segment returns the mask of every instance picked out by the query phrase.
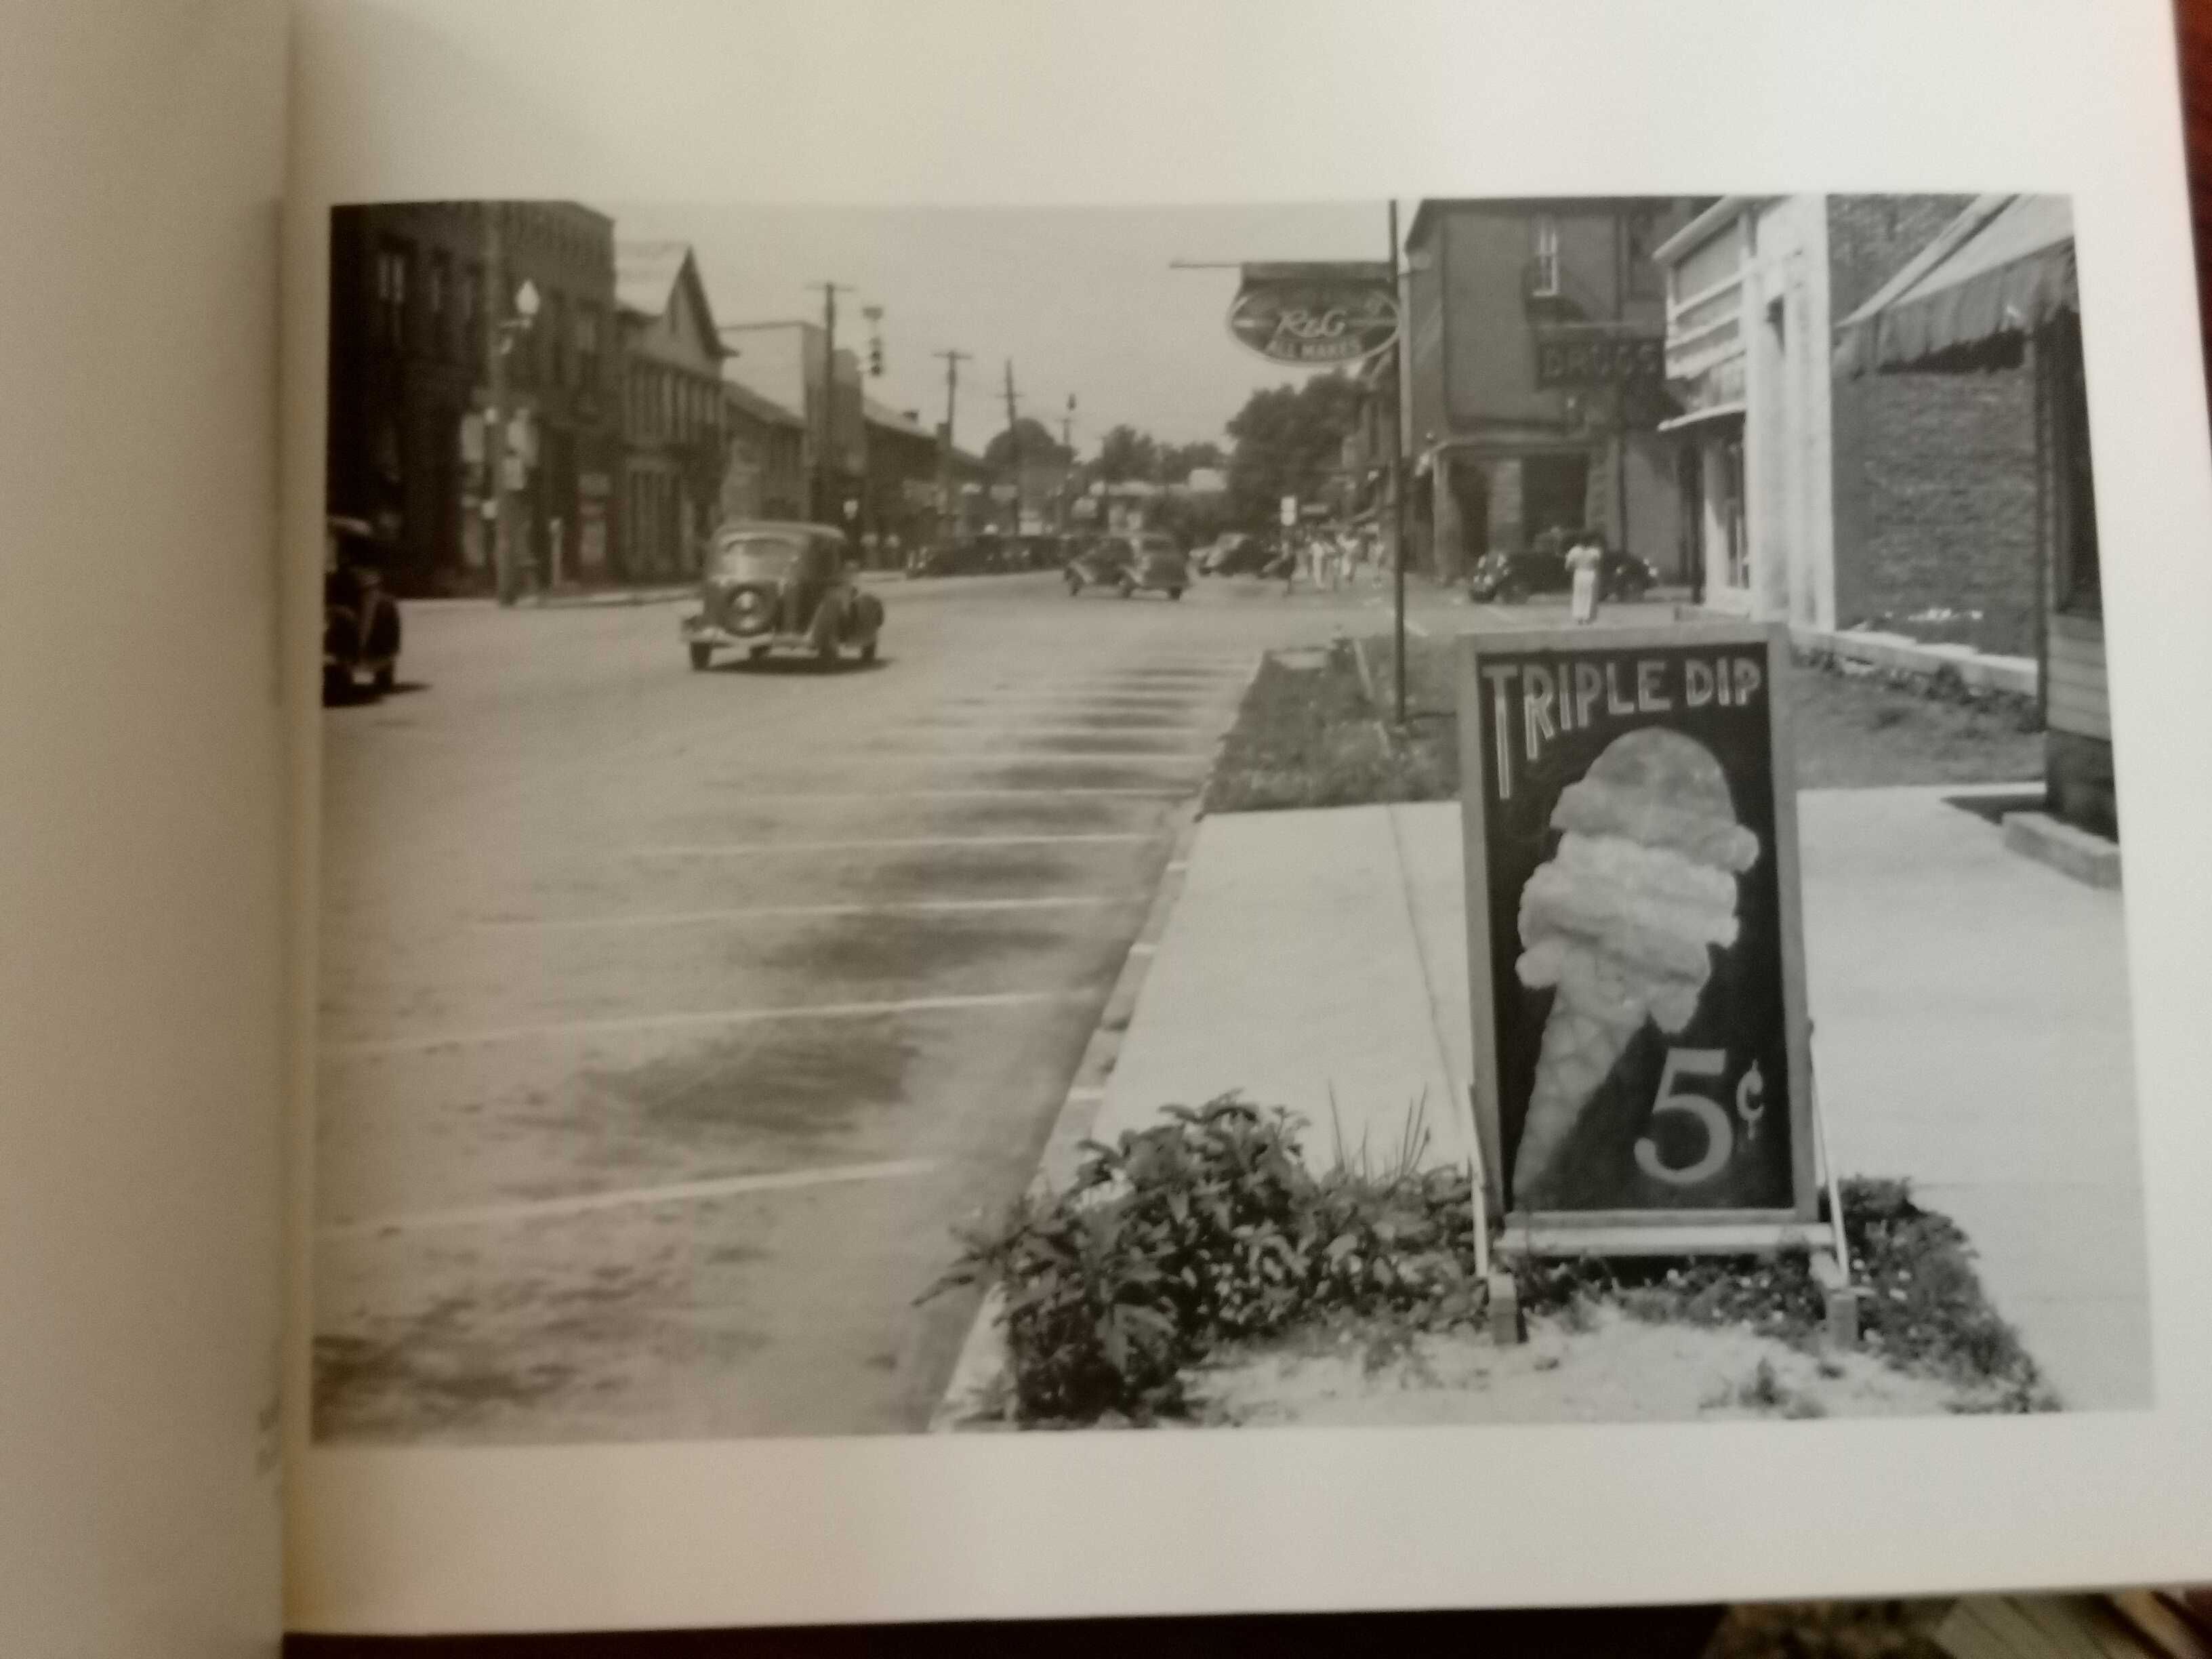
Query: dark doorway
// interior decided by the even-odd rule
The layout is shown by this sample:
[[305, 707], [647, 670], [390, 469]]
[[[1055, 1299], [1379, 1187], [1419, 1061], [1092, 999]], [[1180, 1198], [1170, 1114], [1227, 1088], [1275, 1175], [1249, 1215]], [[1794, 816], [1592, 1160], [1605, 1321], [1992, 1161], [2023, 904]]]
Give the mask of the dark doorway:
[[1522, 498], [1524, 537], [1531, 542], [1547, 530], [1576, 531], [1585, 527], [1589, 469], [1589, 454], [1578, 453], [1531, 455], [1522, 461]]

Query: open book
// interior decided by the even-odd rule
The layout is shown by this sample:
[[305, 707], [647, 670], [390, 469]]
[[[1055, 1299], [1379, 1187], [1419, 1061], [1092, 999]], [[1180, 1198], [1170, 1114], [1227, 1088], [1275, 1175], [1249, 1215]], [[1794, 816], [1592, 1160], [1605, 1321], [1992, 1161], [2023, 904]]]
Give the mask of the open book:
[[1916, 1595], [2211, 1577], [2206, 978], [2212, 486], [2166, 10], [2159, 3], [1523, 7], [245, 3], [25, 17], [2, 70], [15, 246], [4, 579], [6, 1306], [0, 1622], [9, 1652], [239, 1652], [289, 1631], [368, 1636], [1074, 1614]]

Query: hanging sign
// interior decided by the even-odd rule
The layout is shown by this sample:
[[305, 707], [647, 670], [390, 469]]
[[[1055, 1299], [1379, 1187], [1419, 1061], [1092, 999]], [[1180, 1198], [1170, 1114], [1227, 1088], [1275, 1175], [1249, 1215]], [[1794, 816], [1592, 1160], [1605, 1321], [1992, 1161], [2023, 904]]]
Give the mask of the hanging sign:
[[1384, 262], [1300, 263], [1245, 264], [1240, 288], [1228, 313], [1228, 329], [1240, 343], [1273, 362], [1307, 368], [1350, 364], [1387, 349], [1396, 338], [1401, 313], [1389, 265]]
[[1535, 378], [1538, 386], [1599, 386], [1660, 382], [1666, 375], [1666, 352], [1664, 335], [1652, 330], [1603, 324], [1547, 325], [1535, 331]]
[[1692, 1224], [1750, 1225], [1746, 1247], [1822, 1235], [1814, 1158], [1794, 796], [1786, 715], [1788, 646], [1778, 628], [1718, 624], [1469, 635], [1460, 663], [1460, 732], [1477, 1117], [1490, 1198], [1532, 1249], [1573, 1249], [1576, 1233], [1607, 1229], [1615, 1249], [1668, 1250]]

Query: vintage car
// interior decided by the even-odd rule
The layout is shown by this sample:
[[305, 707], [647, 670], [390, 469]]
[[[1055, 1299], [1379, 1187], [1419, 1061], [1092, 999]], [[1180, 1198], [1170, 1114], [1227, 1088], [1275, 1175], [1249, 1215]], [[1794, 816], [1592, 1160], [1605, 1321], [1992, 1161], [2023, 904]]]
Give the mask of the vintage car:
[[680, 630], [694, 670], [708, 669], [718, 647], [740, 648], [756, 661], [779, 648], [810, 652], [823, 666], [835, 666], [845, 649], [854, 650], [863, 662], [875, 659], [885, 610], [881, 600], [854, 580], [851, 548], [842, 532], [828, 526], [805, 523], [746, 521], [725, 526], [714, 538], [700, 586], [701, 611], [683, 619]]
[[1079, 594], [1088, 586], [1112, 590], [1126, 599], [1139, 591], [1159, 591], [1177, 600], [1193, 580], [1188, 560], [1170, 537], [1156, 532], [1106, 535], [1098, 538], [1068, 562], [1064, 572], [1071, 597]]
[[379, 562], [380, 546], [371, 526], [363, 520], [334, 517], [326, 522], [325, 548], [324, 655], [322, 691], [325, 702], [346, 702], [357, 692], [364, 678], [375, 695], [392, 690], [401, 647], [402, 625], [398, 604], [384, 586]]
[[[1527, 550], [1513, 553], [1495, 550], [1483, 556], [1469, 573], [1469, 594], [1477, 602], [1516, 601], [1544, 592], [1565, 592], [1572, 584], [1564, 553], [1568, 544], [1547, 536]], [[1645, 561], [1607, 546], [1600, 569], [1600, 595], [1605, 599], [1616, 601], [1638, 599], [1658, 583], [1658, 574]]]

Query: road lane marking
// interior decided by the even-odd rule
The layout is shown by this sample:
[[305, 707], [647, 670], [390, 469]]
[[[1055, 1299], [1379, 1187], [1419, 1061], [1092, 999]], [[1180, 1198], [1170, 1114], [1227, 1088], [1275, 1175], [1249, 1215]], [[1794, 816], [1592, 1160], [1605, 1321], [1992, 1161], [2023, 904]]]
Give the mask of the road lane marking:
[[932, 1172], [939, 1166], [934, 1159], [915, 1159], [719, 1178], [546, 1200], [514, 1201], [441, 1211], [405, 1213], [376, 1219], [332, 1224], [315, 1229], [319, 1237], [326, 1240], [550, 1218], [626, 1207], [705, 1200], [760, 1192], [787, 1190], [845, 1182], [907, 1178]]
[[599, 1018], [483, 1029], [479, 1030], [378, 1038], [321, 1045], [320, 1057], [326, 1060], [359, 1059], [540, 1038], [797, 1020], [881, 1018], [904, 1014], [988, 1010], [1080, 1000], [1088, 994], [1077, 988], [947, 995], [935, 997]]
[[802, 842], [752, 842], [632, 848], [631, 856], [645, 858], [712, 857], [761, 854], [884, 849], [891, 850], [957, 847], [998, 847], [1058, 844], [1133, 843], [1163, 839], [1168, 831], [1155, 830], [1120, 832], [1079, 832], [849, 839]]
[[1125, 907], [1146, 902], [1142, 894], [1050, 896], [994, 898], [838, 902], [747, 907], [679, 913], [597, 917], [484, 918], [476, 925], [487, 929], [532, 928], [559, 930], [674, 927], [763, 919], [828, 918], [886, 915], [929, 915], [1059, 908]]
[[1428, 629], [1419, 622], [1407, 618], [1405, 626], [1408, 633], [1419, 637], [1428, 637]]

